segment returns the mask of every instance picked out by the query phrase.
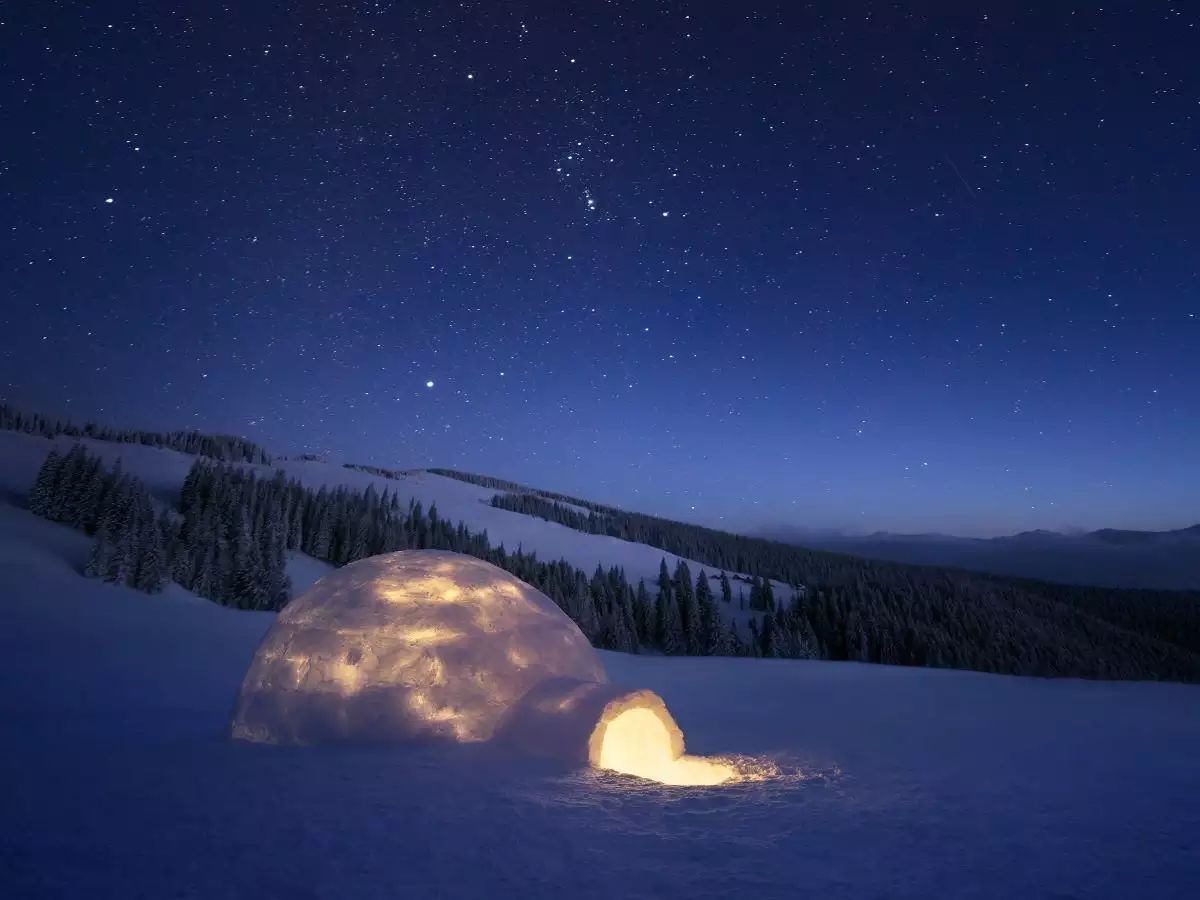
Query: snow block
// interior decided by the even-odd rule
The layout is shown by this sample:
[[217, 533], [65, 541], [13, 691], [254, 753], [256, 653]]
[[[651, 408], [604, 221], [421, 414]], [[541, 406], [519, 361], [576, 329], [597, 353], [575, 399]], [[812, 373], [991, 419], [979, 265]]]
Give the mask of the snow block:
[[601, 767], [608, 726], [624, 713], [634, 710], [646, 710], [655, 718], [656, 737], [670, 758], [681, 757], [685, 748], [683, 734], [658, 695], [648, 690], [634, 690], [608, 683], [585, 682], [572, 679], [553, 679], [535, 687], [517, 703], [498, 731], [497, 738], [531, 753], [558, 758], [583, 765]]
[[575, 624], [546, 596], [493, 565], [474, 558], [443, 551], [403, 551], [361, 560], [327, 575], [285, 608], [261, 642], [242, 685], [232, 724], [233, 737], [253, 741], [303, 744], [336, 741], [390, 741], [436, 738], [467, 742], [497, 739], [524, 750], [673, 785], [715, 785], [736, 779], [738, 772], [729, 764], [684, 755], [684, 735], [656, 693], [610, 685], [600, 659]]
[[517, 702], [537, 686], [558, 679], [603, 684], [608, 680], [600, 659], [576, 625], [545, 595], [495, 566], [475, 558], [444, 551], [402, 551], [361, 560], [330, 573], [285, 608], [262, 641], [242, 685], [231, 728], [234, 738], [279, 743], [317, 743], [329, 741], [389, 741], [431, 737], [465, 741], [489, 740]]

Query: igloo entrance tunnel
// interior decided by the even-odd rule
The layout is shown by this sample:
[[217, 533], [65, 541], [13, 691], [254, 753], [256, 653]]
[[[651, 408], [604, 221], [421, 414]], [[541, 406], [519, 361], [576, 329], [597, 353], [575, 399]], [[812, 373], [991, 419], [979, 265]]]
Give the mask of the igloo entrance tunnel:
[[232, 724], [233, 737], [253, 741], [308, 744], [336, 741], [398, 741], [432, 737], [464, 742], [497, 740], [534, 752], [675, 785], [715, 785], [738, 779], [737, 768], [722, 761], [684, 755], [684, 736], [660, 697], [648, 690], [633, 690], [610, 683], [599, 657], [573, 622], [545, 595], [493, 565], [474, 558], [443, 551], [402, 551], [361, 560], [329, 574], [283, 610], [260, 644], [242, 685]]

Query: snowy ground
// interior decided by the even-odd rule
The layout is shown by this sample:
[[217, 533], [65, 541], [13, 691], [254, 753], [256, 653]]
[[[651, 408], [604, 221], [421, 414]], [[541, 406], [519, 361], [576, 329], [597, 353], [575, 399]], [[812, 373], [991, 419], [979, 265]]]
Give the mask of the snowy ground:
[[716, 789], [663, 788], [505, 755], [487, 747], [283, 748], [230, 742], [224, 735], [236, 689], [270, 615], [225, 610], [174, 588], [158, 598], [97, 584], [75, 574], [88, 550], [84, 537], [0, 503], [0, 897], [488, 897], [955, 897], [1195, 898], [1200, 876], [1200, 690], [1195, 686], [1054, 681], [837, 663], [604, 656], [613, 678], [662, 693], [697, 753], [744, 753], [776, 760], [790, 774], [780, 779]]
[[[643, 578], [653, 595], [661, 561], [665, 559], [672, 573], [680, 557], [649, 546], [600, 535], [585, 534], [542, 519], [492, 507], [489, 501], [497, 491], [416, 469], [401, 479], [390, 479], [320, 461], [286, 459], [279, 462], [278, 468], [312, 489], [342, 485], [361, 491], [372, 485], [379, 494], [386, 490], [399, 496], [404, 504], [415, 498], [427, 510], [435, 503], [441, 517], [455, 523], [462, 521], [475, 533], [486, 530], [493, 547], [502, 543], [509, 550], [535, 551], [542, 560], [566, 559], [591, 575], [598, 563], [604, 567], [621, 566], [632, 584]], [[163, 449], [99, 441], [84, 441], [90, 451], [110, 462], [120, 459], [125, 469], [144, 480], [155, 497], [164, 503], [177, 506], [180, 487], [197, 457]], [[0, 493], [15, 503], [23, 498], [52, 446], [64, 454], [78, 440], [64, 436], [51, 441], [41, 437], [0, 430]], [[750, 612], [738, 610], [738, 590], [749, 596], [749, 584], [733, 582], [734, 603], [718, 606], [727, 618], [736, 620], [744, 636]], [[718, 570], [687, 559], [694, 578], [702, 569], [709, 574], [715, 596], [719, 596]], [[289, 569], [296, 590], [300, 590], [317, 577], [294, 567]], [[791, 587], [774, 581], [775, 596], [782, 601], [791, 596]], [[270, 478], [274, 467], [245, 465]]]

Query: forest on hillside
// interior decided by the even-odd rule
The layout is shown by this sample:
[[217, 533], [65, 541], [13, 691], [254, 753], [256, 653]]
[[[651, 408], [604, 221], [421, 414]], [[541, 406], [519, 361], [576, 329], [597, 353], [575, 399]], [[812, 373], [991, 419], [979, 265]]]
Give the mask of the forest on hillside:
[[[766, 576], [751, 574], [749, 627], [741, 634], [722, 610], [737, 602], [729, 573], [720, 566], [694, 573], [681, 561], [672, 571], [663, 560], [656, 582], [631, 584], [619, 567], [588, 573], [563, 560], [549, 562], [490, 543], [486, 532], [476, 533], [390, 491], [308, 488], [278, 471], [270, 476], [201, 457], [191, 468], [174, 508], [156, 510], [143, 484], [78, 445], [64, 455], [50, 452], [29, 495], [30, 510], [93, 535], [94, 545], [86, 574], [152, 592], [172, 580], [218, 603], [240, 608], [276, 610], [291, 597], [286, 575], [287, 552], [301, 552], [336, 565], [392, 550], [433, 548], [466, 553], [494, 563], [543, 591], [571, 617], [595, 646], [622, 651], [835, 659], [1037, 675], [1200, 681], [1196, 596], [1137, 593], [1145, 608], [1130, 609], [1135, 599], [1110, 592], [1043, 591], [1039, 586], [952, 571], [884, 564], [799, 550], [786, 569], [770, 570], [771, 562], [788, 548], [777, 544], [762, 558], [750, 552], [754, 542], [732, 536], [748, 571], [788, 571], [804, 589], [791, 604], [778, 601]], [[693, 525], [677, 535], [660, 519], [658, 539], [683, 547]], [[559, 504], [554, 516], [581, 515]], [[705, 563], [706, 546], [690, 547]]]
[[66, 420], [54, 419], [38, 413], [25, 412], [0, 402], [0, 429], [53, 438], [60, 435], [111, 442], [136, 444], [174, 450], [192, 455], [201, 455], [216, 459], [270, 465], [272, 461], [271, 455], [253, 442], [238, 436], [209, 434], [193, 431], [156, 432], [114, 428], [90, 422], [78, 425]]
[[[626, 511], [483, 476], [440, 469], [441, 474], [501, 491], [490, 500], [494, 507], [539, 517], [585, 533], [605, 535], [648, 545], [713, 566], [803, 586], [808, 593], [803, 602], [825, 658], [991, 669], [995, 645], [1006, 644], [1004, 671], [1035, 673], [1077, 671], [1079, 656], [1101, 631], [1125, 636], [1135, 644], [1137, 655], [1175, 652], [1200, 653], [1200, 592], [1139, 590], [1053, 584], [941, 568], [884, 562], [813, 550]], [[895, 611], [914, 607], [921, 611], [916, 618], [965, 623], [975, 621], [967, 631], [986, 625], [994, 631], [991, 650], [982, 652], [976, 639], [945, 627], [931, 632], [951, 639], [910, 643], [911, 625], [897, 627]], [[1087, 665], [1100, 673], [1129, 665], [1106, 654]], [[842, 627], [830, 628], [820, 621], [825, 615]], [[1060, 637], [1048, 642], [1037, 637], [1039, 632]], [[858, 646], [843, 636], [859, 633]]]

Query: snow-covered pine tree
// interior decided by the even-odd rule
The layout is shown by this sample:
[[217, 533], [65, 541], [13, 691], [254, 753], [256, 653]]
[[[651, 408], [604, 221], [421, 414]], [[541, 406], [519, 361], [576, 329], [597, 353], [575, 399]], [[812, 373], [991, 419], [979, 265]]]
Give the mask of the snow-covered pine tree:
[[81, 448], [82, 456], [73, 481], [63, 502], [63, 508], [61, 521], [73, 528], [87, 532], [94, 528], [95, 517], [88, 505], [95, 481], [103, 482], [105, 475], [101, 458], [89, 454]]
[[132, 586], [139, 590], [150, 593], [160, 592], [166, 579], [166, 556], [160, 524], [156, 519], [149, 496], [144, 489], [139, 492], [137, 500], [140, 510], [138, 521], [139, 533], [137, 543], [138, 550], [133, 577]]
[[263, 589], [264, 574], [259, 543], [253, 535], [248, 511], [244, 507], [240, 514], [240, 520], [233, 540], [232, 569], [227, 580], [228, 604], [238, 608], [255, 610], [265, 608], [265, 593]]
[[683, 635], [683, 652], [689, 655], [697, 655], [701, 653], [703, 645], [699, 610], [689, 568], [681, 559], [677, 564], [674, 581], [676, 586], [678, 609]]
[[63, 458], [56, 450], [51, 449], [39, 469], [33, 486], [28, 496], [27, 503], [29, 511], [41, 517], [49, 518], [49, 511], [52, 507], [63, 462]]
[[730, 624], [724, 643], [724, 651], [726, 655], [739, 656], [745, 655], [744, 645], [739, 635], [736, 620], [732, 620]]
[[105, 517], [114, 547], [106, 579], [115, 583], [127, 585], [131, 583], [136, 567], [136, 561], [139, 550], [137, 538], [138, 534], [138, 511], [135, 501], [135, 484], [128, 475], [121, 475], [109, 495]]
[[112, 562], [113, 546], [106, 525], [102, 522], [96, 531], [88, 561], [85, 567], [84, 574], [89, 577], [94, 578], [107, 579]]
[[644, 579], [639, 581], [634, 601], [634, 613], [639, 645], [648, 647], [655, 644], [654, 629], [654, 607], [647, 590]]
[[772, 584], [770, 578], [762, 578], [761, 593], [761, 601], [765, 610], [772, 612], [777, 612], [777, 607]]
[[70, 508], [74, 498], [74, 492], [77, 488], [77, 482], [82, 470], [87, 464], [87, 455], [83, 444], [77, 443], [63, 456], [54, 484], [54, 489], [50, 496], [45, 514], [46, 518], [56, 522], [67, 522]]
[[720, 655], [723, 631], [719, 612], [716, 606], [706, 571], [701, 570], [697, 578], [695, 594], [699, 621], [700, 643], [698, 652], [702, 655]]
[[668, 594], [663, 598], [664, 616], [664, 635], [662, 643], [662, 651], [668, 655], [684, 655], [687, 651], [686, 639], [679, 611], [679, 607], [672, 594]]
[[624, 630], [627, 636], [627, 642], [624, 651], [635, 653], [639, 652], [640, 642], [638, 631], [637, 618], [634, 607], [635, 603], [635, 596], [633, 590], [626, 580], [622, 571], [621, 577], [619, 607], [624, 623]]
[[759, 655], [765, 658], [775, 658], [778, 654], [778, 650], [776, 640], [774, 616], [771, 612], [767, 612], [763, 618], [759, 636], [760, 650]]
[[[578, 615], [577, 624], [586, 638], [594, 644], [599, 634], [600, 628], [595, 602], [590, 589], [585, 581], [582, 582], [580, 595], [577, 599]], [[582, 573], [580, 573], [581, 581], [583, 580]]]
[[118, 458], [111, 472], [102, 466], [98, 457], [97, 464], [92, 472], [88, 483], [84, 488], [84, 497], [82, 502], [80, 527], [88, 534], [94, 534], [98, 527], [99, 521], [104, 509], [107, 494], [119, 476], [121, 463]]

